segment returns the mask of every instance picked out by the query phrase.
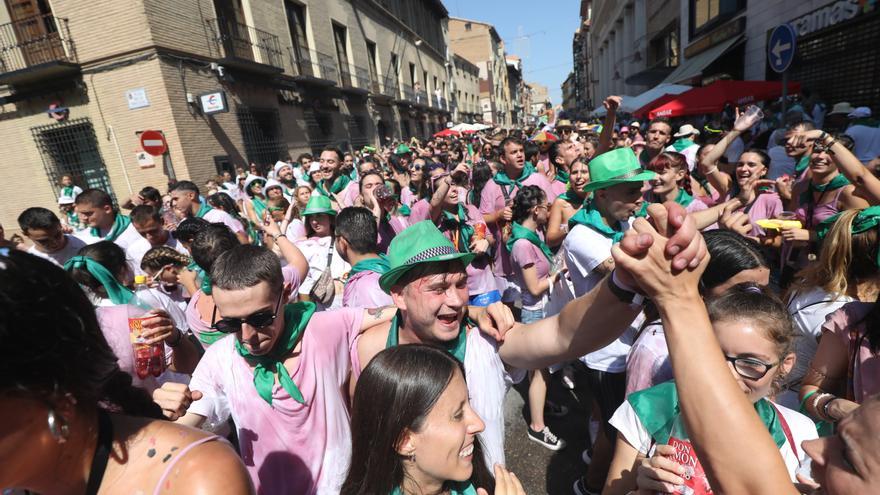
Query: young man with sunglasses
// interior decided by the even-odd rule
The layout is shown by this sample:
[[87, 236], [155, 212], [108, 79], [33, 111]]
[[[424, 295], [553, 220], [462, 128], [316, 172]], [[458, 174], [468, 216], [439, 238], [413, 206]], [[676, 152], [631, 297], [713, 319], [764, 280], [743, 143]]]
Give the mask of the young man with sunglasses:
[[80, 249], [86, 245], [84, 241], [72, 235], [64, 234], [59, 218], [51, 211], [40, 207], [32, 207], [23, 211], [18, 218], [18, 224], [25, 236], [29, 238], [33, 244], [26, 252], [51, 261], [59, 266], [63, 266], [66, 261], [77, 254]]

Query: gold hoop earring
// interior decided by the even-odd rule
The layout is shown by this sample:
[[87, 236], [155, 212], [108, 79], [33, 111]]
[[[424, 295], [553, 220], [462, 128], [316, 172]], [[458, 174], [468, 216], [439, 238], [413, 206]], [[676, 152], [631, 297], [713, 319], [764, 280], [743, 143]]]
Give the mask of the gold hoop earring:
[[69, 436], [69, 426], [62, 416], [56, 413], [54, 409], [50, 408], [47, 415], [47, 422], [49, 430], [51, 434], [60, 445], [66, 442]]

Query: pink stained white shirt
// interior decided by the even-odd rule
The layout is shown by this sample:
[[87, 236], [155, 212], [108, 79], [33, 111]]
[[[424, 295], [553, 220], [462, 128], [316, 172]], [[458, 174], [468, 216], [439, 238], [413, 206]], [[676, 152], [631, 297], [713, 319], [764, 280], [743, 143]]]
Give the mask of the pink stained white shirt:
[[342, 192], [341, 197], [343, 203], [342, 207], [349, 207], [354, 205], [357, 199], [360, 194], [360, 183], [357, 181], [351, 181]]
[[337, 494], [346, 474], [351, 453], [351, 432], [346, 390], [351, 368], [350, 355], [353, 344], [362, 324], [363, 309], [345, 309], [315, 312], [302, 335], [301, 352], [295, 368], [287, 370], [303, 396], [305, 405], [296, 401], [276, 382], [273, 388], [273, 401], [271, 406], [259, 396], [253, 383], [253, 371], [235, 348], [236, 337], [222, 339], [209, 348], [194, 372], [190, 388], [203, 392], [203, 398], [191, 405], [189, 412], [203, 416], [211, 423], [222, 423], [231, 416], [237, 428], [241, 457], [254, 483], [257, 493], [276, 494]]
[[[493, 180], [489, 180], [482, 191], [479, 212], [485, 216], [504, 209], [506, 199], [500, 185]], [[490, 227], [497, 245], [494, 267], [495, 274], [501, 277], [509, 277], [513, 274], [510, 255], [501, 239], [500, 230], [497, 223]], [[543, 174], [536, 171], [523, 181], [523, 185], [536, 185], [546, 192], [548, 203], [552, 203], [558, 195], [553, 192], [550, 182]], [[512, 201], [519, 189], [517, 186], [513, 186], [512, 191], [508, 191], [508, 198]]]
[[383, 219], [378, 225], [378, 243], [379, 253], [385, 254], [393, 238], [409, 226], [409, 218], [402, 215], [392, 215], [387, 220]]
[[540, 249], [527, 239], [518, 239], [514, 244], [511, 254], [511, 258], [514, 268], [514, 276], [512, 280], [521, 289], [522, 305], [523, 309], [532, 310], [542, 309], [546, 303], [548, 295], [548, 291], [538, 297], [533, 296], [528, 290], [525, 283], [523, 271], [526, 267], [531, 266], [535, 268], [538, 281], [545, 279], [549, 274], [551, 266], [550, 262]]
[[346, 283], [343, 292], [342, 307], [378, 308], [393, 305], [391, 297], [380, 288], [379, 283], [380, 274], [372, 271], [363, 271], [350, 276]]
[[[468, 275], [468, 292], [471, 297], [497, 290], [495, 279], [491, 265], [491, 259], [487, 256], [480, 256], [465, 267]], [[427, 200], [420, 200], [413, 205], [409, 219], [412, 224], [425, 220], [430, 220], [430, 205]], [[469, 224], [473, 226], [485, 223], [479, 210], [474, 205], [465, 205]], [[452, 231], [444, 229], [441, 222], [435, 222], [446, 237], [454, 242]]]
[[[870, 339], [866, 335], [867, 329], [864, 320], [875, 303], [856, 302], [849, 303], [826, 317], [826, 322], [822, 327], [823, 339], [832, 338], [839, 343], [837, 347], [843, 352], [847, 352], [846, 363], [854, 363], [847, 368], [852, 368], [852, 385], [853, 395], [850, 399], [860, 404], [866, 399], [880, 392], [880, 356], [872, 352]], [[852, 355], [858, 342], [857, 356]]]
[[237, 220], [228, 213], [222, 210], [214, 208], [207, 212], [203, 217], [207, 221], [213, 223], [222, 223], [231, 229], [231, 231], [235, 233], [245, 232], [245, 229], [241, 222]]

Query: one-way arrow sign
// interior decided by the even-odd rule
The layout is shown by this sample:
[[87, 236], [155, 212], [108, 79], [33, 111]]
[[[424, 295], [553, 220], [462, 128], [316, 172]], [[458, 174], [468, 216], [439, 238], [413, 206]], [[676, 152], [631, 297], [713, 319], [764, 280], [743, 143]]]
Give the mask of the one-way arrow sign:
[[769, 39], [768, 48], [768, 62], [772, 70], [778, 73], [781, 73], [787, 70], [791, 64], [796, 50], [796, 34], [793, 28], [788, 24], [783, 24], [775, 27]]

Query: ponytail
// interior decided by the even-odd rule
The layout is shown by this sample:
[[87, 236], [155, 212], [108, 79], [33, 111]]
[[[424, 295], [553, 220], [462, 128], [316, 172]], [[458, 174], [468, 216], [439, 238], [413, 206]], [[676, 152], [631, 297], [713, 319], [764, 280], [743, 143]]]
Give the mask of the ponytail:
[[106, 400], [110, 405], [119, 407], [123, 413], [127, 415], [157, 419], [166, 419], [159, 405], [154, 402], [146, 390], [134, 386], [130, 375], [117, 367], [107, 380], [101, 391], [102, 399]]

